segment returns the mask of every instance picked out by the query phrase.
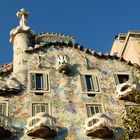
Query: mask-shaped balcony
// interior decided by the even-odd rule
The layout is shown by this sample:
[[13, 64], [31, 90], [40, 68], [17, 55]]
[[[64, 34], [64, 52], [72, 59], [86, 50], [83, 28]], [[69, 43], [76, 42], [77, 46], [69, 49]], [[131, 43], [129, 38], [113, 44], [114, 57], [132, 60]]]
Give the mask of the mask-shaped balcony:
[[25, 133], [29, 136], [39, 138], [43, 138], [43, 139], [55, 137], [57, 133], [56, 121], [55, 118], [54, 118], [48, 114], [43, 112], [41, 112], [35, 115], [36, 116], [30, 117], [27, 121], [27, 123]]
[[20, 85], [19, 80], [18, 82], [16, 78], [10, 78], [8, 79], [0, 79], [0, 94], [14, 93], [18, 93], [20, 90]]
[[[136, 102], [140, 100], [139, 92], [140, 93], [138, 89], [136, 84], [127, 83], [123, 83], [118, 85], [117, 84], [116, 91], [117, 97], [119, 100], [123, 100], [135, 102], [136, 100]], [[139, 99], [137, 99], [138, 97]]]
[[59, 56], [58, 54], [57, 61], [57, 65], [56, 63], [58, 71], [61, 73], [68, 74], [70, 72], [70, 68], [69, 59], [67, 55], [60, 54]]
[[111, 120], [112, 122], [111, 118], [110, 118], [104, 114], [102, 113], [98, 113], [86, 119], [85, 122], [84, 129], [85, 127], [85, 133], [87, 136], [99, 138], [105, 138], [112, 137], [113, 135], [112, 125]]
[[11, 126], [11, 122], [9, 118], [6, 116], [2, 114], [0, 114], [0, 138], [2, 138], [2, 139], [10, 137], [11, 135], [14, 131], [13, 127]]

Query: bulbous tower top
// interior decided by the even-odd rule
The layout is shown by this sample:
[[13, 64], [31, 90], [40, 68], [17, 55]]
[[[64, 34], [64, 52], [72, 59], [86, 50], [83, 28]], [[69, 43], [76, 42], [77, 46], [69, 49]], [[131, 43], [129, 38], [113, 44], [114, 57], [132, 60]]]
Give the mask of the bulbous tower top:
[[10, 32], [10, 41], [13, 45], [14, 39], [14, 37], [19, 33], [24, 33], [22, 32], [27, 33], [34, 36], [33, 30], [32, 32], [30, 27], [26, 25], [26, 20], [29, 16], [29, 14], [23, 7], [21, 10], [16, 13], [16, 15], [19, 19], [20, 17], [19, 26], [17, 26], [14, 30], [13, 28]]

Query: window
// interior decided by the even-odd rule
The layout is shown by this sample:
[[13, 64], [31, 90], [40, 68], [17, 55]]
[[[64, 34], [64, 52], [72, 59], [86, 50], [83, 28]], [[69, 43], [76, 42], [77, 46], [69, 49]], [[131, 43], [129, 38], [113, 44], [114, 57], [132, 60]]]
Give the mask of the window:
[[45, 90], [46, 91], [50, 90], [49, 89], [48, 74], [46, 73], [31, 73], [30, 76], [30, 84], [31, 82], [30, 86], [32, 91], [39, 91], [43, 90], [44, 91]]
[[93, 75], [81, 75], [82, 90], [85, 92], [100, 92], [99, 88], [99, 84], [98, 81], [97, 76]]
[[98, 113], [101, 113], [102, 111], [101, 105], [99, 104], [87, 104], [86, 106], [87, 110], [87, 114], [89, 118], [90, 117]]
[[132, 74], [127, 74], [123, 73], [125, 74], [121, 73], [117, 73], [119, 74], [114, 74], [115, 82], [116, 84], [120, 84], [128, 81], [135, 84], [139, 85], [137, 77]]
[[[8, 110], [7, 112], [8, 108], [8, 104], [5, 102], [0, 102], [0, 114], [2, 114], [6, 116], [8, 116]], [[5, 122], [3, 117], [1, 115], [0, 118], [0, 125], [3, 125], [4, 121]]]
[[6, 115], [6, 108], [7, 104], [5, 103], [0, 103], [0, 114], [2, 114]]
[[32, 106], [32, 114], [34, 117], [37, 113], [44, 112], [49, 113], [49, 107], [47, 103], [33, 103]]

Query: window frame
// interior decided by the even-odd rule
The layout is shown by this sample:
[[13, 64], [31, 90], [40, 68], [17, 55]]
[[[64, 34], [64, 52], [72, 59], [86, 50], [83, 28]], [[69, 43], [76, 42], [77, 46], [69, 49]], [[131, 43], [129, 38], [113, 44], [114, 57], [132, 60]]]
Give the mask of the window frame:
[[[48, 106], [48, 114], [51, 115], [51, 107], [50, 102], [31, 102], [31, 107], [30, 108], [31, 112], [31, 116], [35, 116], [33, 114], [33, 104], [41, 104], [39, 105], [43, 104], [47, 104]], [[46, 111], [46, 113], [47, 113], [47, 112]]]
[[117, 85], [121, 84], [123, 83], [118, 83], [118, 76], [116, 80], [116, 77], [115, 75], [128, 75], [130, 77], [131, 75], [131, 79], [128, 79], [132, 82], [134, 82], [139, 88], [139, 81], [137, 79], [137, 75], [136, 77], [133, 73], [123, 72], [115, 72], [113, 75], [114, 81], [116, 86]]
[[0, 99], [0, 104], [6, 104], [6, 108], [5, 113], [7, 114], [3, 114], [8, 117], [9, 113], [9, 102], [7, 101], [1, 101]]
[[[34, 93], [46, 93], [50, 92], [50, 81], [49, 72], [43, 71], [30, 71], [28, 74], [28, 81], [29, 79], [28, 86], [28, 91]], [[32, 74], [42, 74], [43, 76], [43, 74], [47, 75], [47, 87], [48, 89], [47, 90], [43, 89], [40, 90], [36, 89], [32, 89]]]
[[[81, 92], [85, 94], [101, 94], [101, 88], [99, 80], [99, 76], [97, 74], [89, 72], [84, 72], [80, 73], [80, 76], [79, 75], [80, 80], [80, 84]], [[83, 84], [81, 76], [82, 77], [83, 76], [87, 76], [85, 75], [90, 75], [91, 77], [95, 76], [96, 78], [96, 83], [98, 86], [98, 90], [100, 91], [87, 91], [89, 90], [85, 91], [83, 89]], [[92, 81], [93, 83], [93, 78]], [[84, 82], [86, 82], [85, 80]], [[94, 87], [94, 84], [93, 85]]]
[[[99, 106], [101, 107], [101, 111], [99, 113], [104, 113], [105, 112], [103, 106], [103, 104], [99, 103], [86, 103], [86, 111], [87, 117], [90, 117], [96, 114], [98, 114], [96, 113], [92, 115], [88, 113], [88, 105], [90, 108], [90, 106], [94, 107]], [[90, 112], [91, 112], [91, 111], [90, 110]]]

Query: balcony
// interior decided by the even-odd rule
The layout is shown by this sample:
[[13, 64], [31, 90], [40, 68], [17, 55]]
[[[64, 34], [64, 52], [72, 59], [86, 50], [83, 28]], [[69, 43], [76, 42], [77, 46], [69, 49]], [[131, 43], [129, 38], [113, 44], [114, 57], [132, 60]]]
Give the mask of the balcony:
[[58, 66], [56, 66], [59, 72], [64, 74], [68, 74], [70, 72], [70, 68], [69, 59], [67, 55], [60, 54], [59, 56], [58, 54], [57, 60], [57, 64], [56, 65]]
[[18, 82], [16, 78], [12, 78], [6, 79], [1, 78], [0, 81], [0, 94], [14, 93], [18, 93], [20, 89], [20, 85], [19, 80]]
[[120, 100], [131, 101], [132, 102], [139, 103], [140, 101], [140, 94], [139, 96], [140, 92], [138, 88], [137, 88], [136, 84], [127, 83], [124, 83], [117, 85], [116, 90], [117, 98]]
[[102, 113], [98, 113], [86, 119], [85, 122], [84, 129], [85, 127], [85, 133], [87, 136], [99, 138], [104, 138], [113, 137], [112, 123], [111, 123], [112, 121], [110, 117], [109, 119], [109, 117]]
[[13, 127], [11, 126], [11, 122], [9, 118], [6, 116], [2, 114], [0, 114], [0, 138], [2, 138], [2, 139], [10, 137], [14, 131]]
[[27, 121], [27, 123], [25, 133], [29, 136], [39, 138], [43, 138], [43, 139], [55, 137], [57, 134], [57, 129], [56, 122], [55, 118], [54, 118], [48, 114], [43, 112], [41, 112], [35, 115], [36, 116], [30, 117]]

